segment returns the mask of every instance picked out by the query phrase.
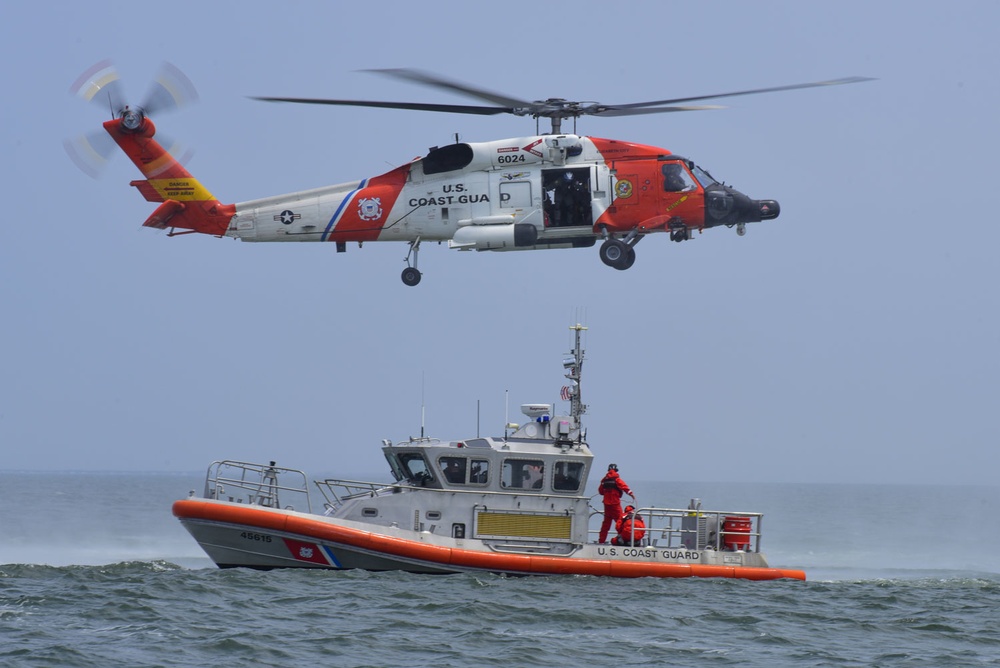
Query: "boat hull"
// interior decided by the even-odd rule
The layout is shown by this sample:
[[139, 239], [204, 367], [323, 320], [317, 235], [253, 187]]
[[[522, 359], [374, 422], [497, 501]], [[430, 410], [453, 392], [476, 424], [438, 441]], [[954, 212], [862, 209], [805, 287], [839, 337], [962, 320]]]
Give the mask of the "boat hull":
[[417, 573], [440, 574], [467, 572], [490, 572], [517, 575], [573, 574], [618, 577], [719, 577], [764, 580], [787, 578], [805, 580], [803, 570], [769, 568], [762, 554], [753, 552], [699, 551], [658, 548], [654, 546], [628, 547], [591, 544], [532, 545], [456, 538], [398, 528], [371, 525], [312, 514], [212, 500], [191, 498], [174, 502], [173, 512], [218, 567], [362, 569], [376, 571], [400, 570]]

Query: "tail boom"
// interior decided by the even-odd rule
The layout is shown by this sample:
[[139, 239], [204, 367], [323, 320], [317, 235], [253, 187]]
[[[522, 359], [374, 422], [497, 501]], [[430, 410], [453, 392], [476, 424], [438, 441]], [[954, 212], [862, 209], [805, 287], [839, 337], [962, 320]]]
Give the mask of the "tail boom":
[[225, 234], [236, 211], [235, 204], [222, 204], [166, 150], [154, 139], [155, 127], [151, 120], [144, 118], [141, 125], [135, 130], [128, 129], [121, 118], [104, 122], [105, 129], [147, 179], [130, 182], [149, 201], [161, 204], [142, 225], [159, 229], [176, 228], [218, 236]]

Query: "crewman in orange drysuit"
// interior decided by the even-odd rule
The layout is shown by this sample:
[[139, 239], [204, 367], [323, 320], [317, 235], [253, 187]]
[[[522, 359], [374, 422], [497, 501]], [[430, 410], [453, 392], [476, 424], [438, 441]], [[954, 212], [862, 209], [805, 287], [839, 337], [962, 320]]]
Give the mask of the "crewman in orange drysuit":
[[605, 543], [611, 525], [622, 516], [621, 500], [623, 492], [627, 494], [634, 500], [634, 495], [625, 481], [620, 478], [617, 465], [613, 463], [609, 465], [607, 474], [602, 480], [599, 487], [599, 493], [603, 496], [604, 510], [604, 517], [599, 536], [599, 543]]
[[645, 534], [645, 525], [641, 515], [635, 514], [635, 508], [631, 505], [627, 505], [624, 510], [624, 515], [616, 523], [616, 527], [618, 535], [611, 540], [611, 545], [639, 545]]

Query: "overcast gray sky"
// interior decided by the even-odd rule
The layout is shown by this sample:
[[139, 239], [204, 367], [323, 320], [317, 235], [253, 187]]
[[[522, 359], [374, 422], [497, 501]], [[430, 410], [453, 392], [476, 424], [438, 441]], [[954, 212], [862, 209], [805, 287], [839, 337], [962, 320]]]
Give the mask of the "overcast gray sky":
[[[454, 439], [475, 434], [478, 399], [483, 434], [502, 433], [506, 389], [513, 419], [521, 402], [557, 402], [573, 322], [589, 325], [583, 390], [591, 444], [600, 464], [616, 460], [626, 479], [996, 484], [1000, 355], [997, 186], [1000, 3], [577, 2], [433, 3], [269, 3], [9, 3], [0, 26], [4, 223], [0, 229], [0, 469], [199, 471], [215, 458], [278, 459], [282, 465], [347, 474], [385, 471], [378, 443], [419, 433], [423, 394], [428, 434]], [[579, 133], [664, 147], [692, 159], [752, 197], [780, 200], [781, 218], [749, 227], [746, 237], [718, 228], [681, 245], [650, 236], [627, 273], [604, 267], [594, 249], [491, 254], [424, 246], [417, 289], [399, 282], [406, 246], [375, 243], [337, 255], [332, 244], [250, 244], [196, 235], [174, 238], [140, 225], [154, 208], [127, 184], [140, 173], [118, 154], [98, 181], [85, 176], [65, 157], [61, 141], [98, 127], [107, 116], [69, 95], [68, 86], [89, 66], [110, 56], [137, 100], [164, 59], [193, 79], [201, 103], [158, 120], [158, 129], [197, 151], [188, 167], [220, 200], [234, 202], [376, 175], [451, 140], [482, 141], [534, 134], [531, 119], [264, 104], [246, 96], [275, 95], [469, 103], [467, 99], [358, 71], [366, 68], [417, 67], [528, 100], [553, 97], [621, 103], [863, 75], [877, 82], [731, 99], [721, 111], [582, 120]]]

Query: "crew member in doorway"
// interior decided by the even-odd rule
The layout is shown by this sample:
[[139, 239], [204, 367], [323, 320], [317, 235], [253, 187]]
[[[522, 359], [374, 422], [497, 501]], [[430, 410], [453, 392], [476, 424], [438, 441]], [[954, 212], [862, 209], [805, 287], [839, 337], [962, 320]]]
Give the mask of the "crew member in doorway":
[[573, 224], [573, 215], [575, 207], [574, 195], [575, 189], [575, 182], [573, 172], [566, 171], [556, 187], [554, 193], [554, 197], [556, 205], [556, 226], [568, 226]]
[[623, 492], [627, 494], [635, 501], [635, 496], [625, 481], [619, 476], [617, 465], [613, 463], [608, 466], [607, 474], [600, 483], [599, 492], [603, 496], [604, 510], [604, 517], [599, 535], [599, 543], [605, 544], [610, 526], [622, 517], [621, 499]]
[[611, 545], [630, 546], [640, 545], [645, 535], [645, 525], [641, 515], [636, 514], [634, 506], [629, 505], [624, 508], [624, 514], [616, 523], [616, 527], [618, 535], [611, 540]]

